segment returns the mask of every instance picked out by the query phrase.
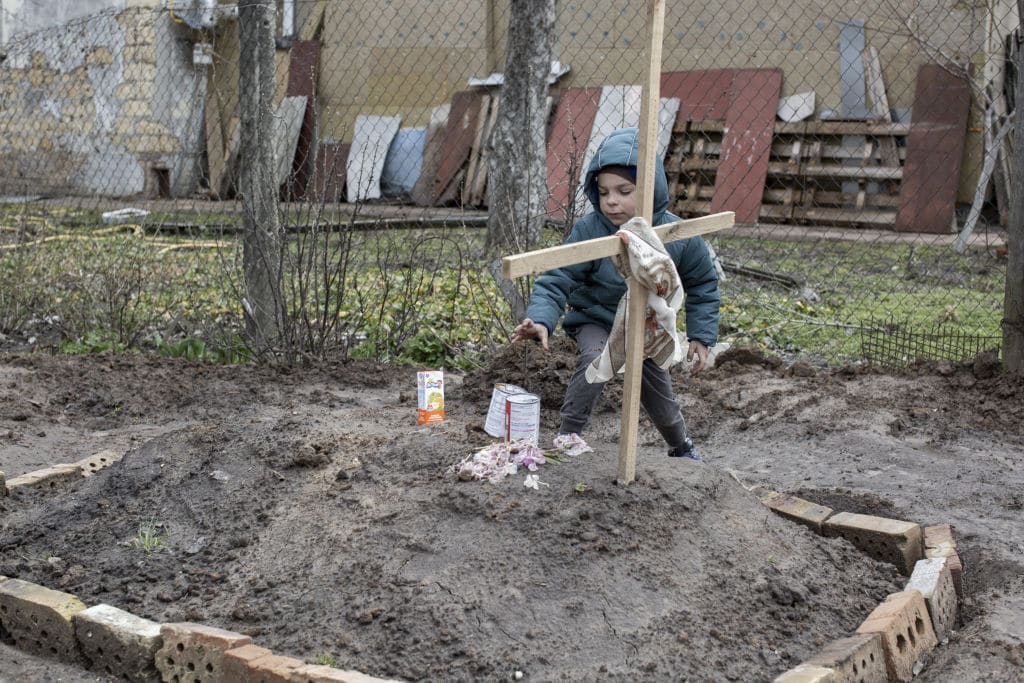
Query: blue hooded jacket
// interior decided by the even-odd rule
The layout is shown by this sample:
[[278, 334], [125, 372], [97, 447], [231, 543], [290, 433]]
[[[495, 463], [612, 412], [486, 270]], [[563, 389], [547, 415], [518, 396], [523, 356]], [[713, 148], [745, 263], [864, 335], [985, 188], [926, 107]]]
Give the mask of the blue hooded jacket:
[[[592, 323], [611, 329], [619, 300], [626, 293], [626, 284], [608, 257], [547, 271], [535, 281], [526, 316], [553, 331], [568, 306], [562, 328], [571, 336], [581, 324]], [[701, 236], [667, 243], [666, 248], [675, 263], [686, 294], [685, 303], [686, 336], [690, 340], [697, 340], [709, 347], [717, 341], [720, 299], [717, 276], [709, 251]], [[584, 183], [586, 195], [596, 210], [578, 219], [565, 242], [570, 243], [613, 235], [619, 230], [601, 213], [595, 178], [600, 170], [609, 166], [637, 167], [639, 132], [637, 128], [623, 128], [615, 131], [602, 142], [589, 165]], [[658, 225], [678, 221], [678, 217], [667, 211], [669, 203], [667, 182], [661, 159], [656, 159], [653, 224]]]

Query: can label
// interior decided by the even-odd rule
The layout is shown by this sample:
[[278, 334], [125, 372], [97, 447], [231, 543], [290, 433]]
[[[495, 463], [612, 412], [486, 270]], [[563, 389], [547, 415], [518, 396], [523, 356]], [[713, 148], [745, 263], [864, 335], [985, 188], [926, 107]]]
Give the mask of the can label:
[[512, 384], [495, 383], [490, 404], [484, 428], [487, 434], [496, 438], [506, 438], [506, 399], [512, 395], [527, 393], [525, 389]]
[[506, 437], [509, 441], [528, 440], [535, 445], [539, 444], [540, 408], [540, 400], [538, 396], [530, 393], [509, 395], [506, 399], [505, 408]]
[[418, 400], [417, 421], [420, 425], [444, 421], [444, 383], [442, 371], [422, 371], [417, 373], [417, 390]]

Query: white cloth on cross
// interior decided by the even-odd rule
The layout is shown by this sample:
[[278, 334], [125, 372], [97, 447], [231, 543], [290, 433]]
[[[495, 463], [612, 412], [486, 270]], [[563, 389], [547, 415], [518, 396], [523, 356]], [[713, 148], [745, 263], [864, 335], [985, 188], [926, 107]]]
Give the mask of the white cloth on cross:
[[[643, 218], [637, 217], [625, 223], [616, 234], [626, 243], [628, 258], [624, 259], [621, 254], [612, 257], [613, 264], [625, 280], [632, 276], [648, 291], [644, 330], [644, 358], [651, 358], [661, 369], [666, 369], [681, 360], [684, 354], [676, 327], [676, 317], [684, 299], [683, 287], [673, 260], [650, 225]], [[586, 378], [589, 383], [607, 382], [613, 375], [624, 371], [626, 359], [625, 347], [629, 290], [620, 300], [610, 334], [604, 350], [586, 369]]]

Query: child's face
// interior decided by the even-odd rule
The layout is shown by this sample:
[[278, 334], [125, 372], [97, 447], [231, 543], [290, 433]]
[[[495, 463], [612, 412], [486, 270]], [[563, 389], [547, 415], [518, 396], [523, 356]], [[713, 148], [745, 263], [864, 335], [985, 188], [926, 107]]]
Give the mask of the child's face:
[[631, 219], [636, 215], [636, 186], [632, 181], [617, 173], [611, 172], [602, 172], [597, 175], [597, 186], [599, 197], [599, 206], [601, 211], [610, 221], [614, 226], [619, 227]]

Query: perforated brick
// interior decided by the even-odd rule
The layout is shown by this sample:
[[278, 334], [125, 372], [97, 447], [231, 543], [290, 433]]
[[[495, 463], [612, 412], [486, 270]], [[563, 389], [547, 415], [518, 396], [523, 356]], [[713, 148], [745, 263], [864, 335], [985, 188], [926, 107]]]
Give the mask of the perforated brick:
[[834, 672], [830, 669], [813, 665], [802, 664], [774, 678], [773, 683], [835, 683]]
[[845, 512], [840, 512], [825, 520], [823, 527], [827, 536], [841, 536], [872, 557], [895, 565], [906, 575], [910, 575], [916, 562], [924, 556], [923, 535], [921, 526], [911, 522]]
[[0, 625], [19, 649], [37, 655], [79, 665], [83, 663], [76, 640], [72, 620], [75, 615], [85, 609], [86, 605], [75, 596], [17, 579], [6, 579], [0, 585]]
[[958, 601], [947, 557], [919, 559], [905, 590], [919, 590], [924, 597], [936, 636], [940, 642], [946, 640], [955, 627], [958, 613]]
[[73, 621], [80, 649], [91, 670], [130, 681], [160, 681], [160, 676], [156, 669], [154, 658], [162, 643], [159, 624], [102, 603], [75, 614]]
[[860, 633], [877, 633], [881, 635], [885, 656], [886, 669], [890, 680], [904, 682], [913, 679], [913, 669], [918, 660], [938, 644], [923, 597], [917, 589], [890, 594], [869, 616], [856, 631]]
[[821, 666], [833, 670], [835, 675], [835, 683], [882, 683], [888, 681], [888, 676], [885, 659], [884, 649], [880, 635], [876, 633], [865, 633], [832, 641], [804, 664]]
[[223, 666], [224, 654], [229, 650], [251, 643], [251, 638], [238, 633], [193, 623], [162, 624], [161, 631], [163, 645], [156, 655], [156, 666], [165, 681], [175, 681], [179, 683], [219, 683], [226, 680], [223, 676]]
[[399, 683], [390, 679], [381, 679], [366, 675], [356, 671], [341, 670], [331, 667], [319, 665], [305, 665], [293, 671], [291, 676], [290, 683]]
[[80, 468], [83, 477], [88, 477], [93, 475], [97, 472], [121, 460], [124, 454], [109, 449], [97, 452], [75, 463]]
[[82, 478], [81, 468], [76, 464], [59, 464], [44, 469], [38, 470], [14, 477], [6, 483], [8, 489], [13, 493], [22, 488], [45, 489], [57, 489]]
[[807, 526], [818, 533], [822, 533], [822, 524], [834, 514], [831, 508], [825, 507], [789, 494], [776, 493], [772, 495], [766, 495], [761, 498], [762, 503], [776, 513], [790, 520]]

